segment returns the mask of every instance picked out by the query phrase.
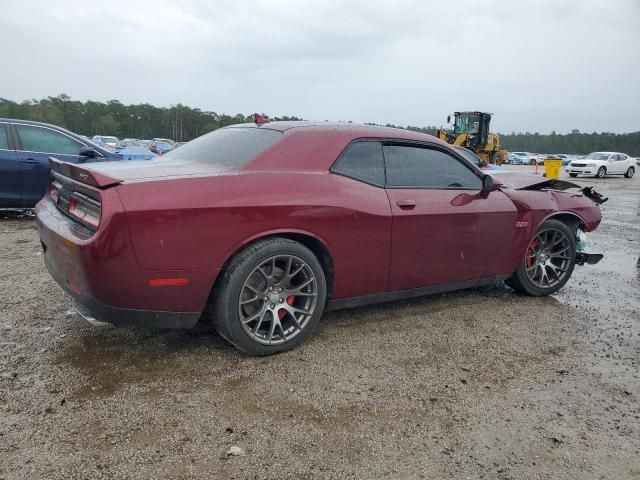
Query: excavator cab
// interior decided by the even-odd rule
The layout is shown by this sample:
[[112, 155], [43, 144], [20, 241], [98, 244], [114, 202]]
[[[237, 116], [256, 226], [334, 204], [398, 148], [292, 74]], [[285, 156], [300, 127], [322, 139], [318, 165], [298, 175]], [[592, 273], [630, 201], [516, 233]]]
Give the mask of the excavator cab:
[[489, 135], [489, 128], [491, 117], [491, 113], [477, 112], [455, 112], [454, 117], [454, 122], [453, 133], [457, 136], [461, 134], [465, 134], [469, 135], [469, 146], [475, 149], [487, 144]]
[[[507, 151], [501, 149], [498, 135], [490, 132], [491, 113], [472, 111], [467, 111], [463, 112], [454, 112], [453, 128], [447, 130], [443, 129], [439, 129], [437, 133], [438, 138], [456, 146], [461, 146], [473, 151], [477, 155], [484, 160], [491, 163], [501, 163], [506, 159]], [[447, 123], [451, 123], [451, 116], [447, 116]]]

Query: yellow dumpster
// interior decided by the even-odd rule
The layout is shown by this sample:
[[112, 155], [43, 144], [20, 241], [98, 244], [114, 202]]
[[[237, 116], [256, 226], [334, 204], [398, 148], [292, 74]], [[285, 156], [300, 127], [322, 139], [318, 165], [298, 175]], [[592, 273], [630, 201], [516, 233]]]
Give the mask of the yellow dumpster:
[[560, 175], [560, 171], [563, 164], [563, 161], [560, 159], [544, 159], [545, 174], [545, 178], [558, 179]]

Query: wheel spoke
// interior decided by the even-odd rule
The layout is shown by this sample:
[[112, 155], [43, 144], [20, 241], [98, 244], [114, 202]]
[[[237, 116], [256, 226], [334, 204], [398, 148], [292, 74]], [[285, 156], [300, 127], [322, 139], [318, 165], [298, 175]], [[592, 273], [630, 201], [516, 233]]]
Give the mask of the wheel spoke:
[[294, 272], [289, 275], [289, 279], [293, 279], [295, 277], [303, 270], [305, 265], [303, 264], [297, 268]]
[[260, 318], [258, 322], [252, 331], [253, 331], [254, 335], [258, 332], [259, 329], [262, 324], [265, 317], [267, 313], [267, 311], [264, 311], [263, 315]]
[[268, 335], [268, 340], [267, 338], [268, 344], [271, 344], [276, 325], [275, 317], [272, 316], [272, 318]]
[[245, 305], [254, 302], [260, 298], [258, 296], [254, 296], [253, 298], [241, 301], [241, 305]]
[[257, 270], [265, 279], [268, 283], [270, 280], [270, 276], [265, 273], [260, 266]]
[[312, 277], [307, 279], [301, 284], [297, 286], [288, 292], [292, 295], [297, 295], [303, 293], [301, 290], [309, 285], [314, 282], [315, 278]]
[[265, 313], [266, 313], [264, 309], [262, 309], [260, 310], [247, 319], [244, 319], [243, 322], [245, 325], [257, 319], [262, 315]]

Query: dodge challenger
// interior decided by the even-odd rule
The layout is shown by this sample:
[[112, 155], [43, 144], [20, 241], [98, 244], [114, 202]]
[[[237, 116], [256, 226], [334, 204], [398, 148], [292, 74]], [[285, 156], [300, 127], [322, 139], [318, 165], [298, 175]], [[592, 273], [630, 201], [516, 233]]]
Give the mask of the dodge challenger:
[[79, 312], [90, 321], [163, 328], [188, 328], [207, 316], [223, 338], [244, 352], [255, 355], [273, 354], [296, 347], [315, 330], [324, 311], [479, 286], [504, 280], [517, 292], [535, 296], [551, 295], [567, 283], [576, 264], [595, 263], [603, 256], [578, 251], [578, 233], [594, 231], [602, 220], [599, 204], [606, 200], [596, 192], [565, 181], [502, 172], [494, 178], [471, 163], [459, 151], [429, 135], [391, 128], [334, 123], [257, 121], [223, 128], [198, 138], [154, 160], [75, 165], [51, 158], [52, 180], [48, 193], [37, 205], [37, 223], [47, 269], [64, 290], [74, 298]]

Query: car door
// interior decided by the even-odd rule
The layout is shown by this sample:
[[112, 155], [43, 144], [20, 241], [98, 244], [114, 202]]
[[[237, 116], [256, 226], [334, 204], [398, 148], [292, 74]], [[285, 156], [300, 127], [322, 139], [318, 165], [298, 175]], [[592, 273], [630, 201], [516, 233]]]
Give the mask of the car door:
[[629, 161], [629, 157], [626, 156], [628, 155], [622, 154], [617, 154], [618, 159], [616, 163], [617, 163], [617, 173], [623, 174], [627, 172], [628, 167], [632, 164]]
[[0, 122], [0, 208], [12, 208], [21, 206], [21, 192], [22, 188], [21, 183], [20, 166], [11, 139], [9, 125], [7, 122]]
[[621, 170], [622, 169], [620, 160], [620, 156], [617, 154], [611, 154], [609, 157], [607, 164], [607, 172], [613, 174], [617, 174], [622, 173]]
[[16, 151], [20, 167], [22, 183], [22, 206], [29, 208], [34, 206], [43, 196], [50, 182], [50, 172], [49, 157], [53, 156], [62, 161], [76, 163], [80, 160], [80, 150], [84, 145], [75, 139], [61, 132], [45, 126], [16, 123], [13, 126], [17, 141], [17, 147]]
[[399, 290], [464, 281], [506, 273], [505, 251], [513, 240], [517, 210], [512, 201], [501, 191], [482, 191], [482, 173], [441, 147], [433, 145], [388, 143], [383, 147], [386, 170], [386, 188], [393, 215], [390, 278], [390, 290]]

